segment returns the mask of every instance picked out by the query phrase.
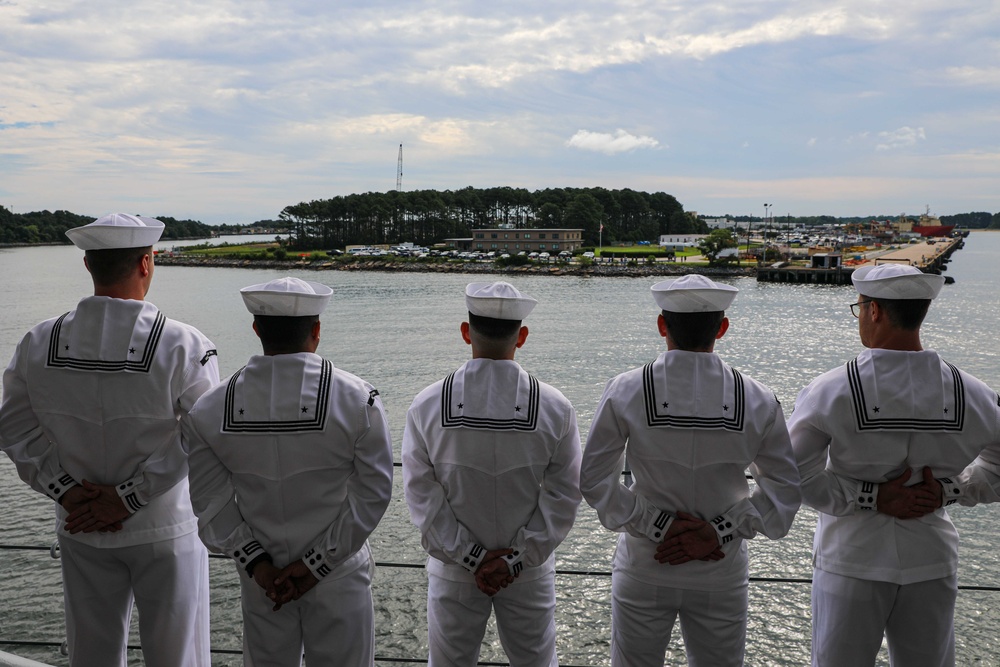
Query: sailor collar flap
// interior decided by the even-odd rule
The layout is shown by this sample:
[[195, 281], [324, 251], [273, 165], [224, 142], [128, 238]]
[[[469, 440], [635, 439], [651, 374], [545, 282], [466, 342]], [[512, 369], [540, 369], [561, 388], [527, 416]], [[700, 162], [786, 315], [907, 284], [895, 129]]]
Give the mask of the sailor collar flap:
[[866, 351], [846, 364], [846, 375], [849, 386], [857, 431], [884, 430], [911, 431], [962, 431], [966, 407], [965, 387], [960, 371], [933, 352], [908, 352], [875, 350]]
[[745, 428], [746, 406], [745, 380], [740, 373], [723, 362], [715, 354], [677, 351], [673, 351], [661, 355], [642, 369], [643, 397], [648, 427], [655, 428], [720, 429], [741, 432]]
[[442, 428], [462, 427], [485, 430], [504, 431], [508, 430], [531, 431], [536, 430], [538, 423], [540, 394], [538, 381], [512, 361], [474, 360], [467, 363], [444, 380], [441, 393]]
[[332, 363], [316, 355], [302, 353], [293, 355], [256, 356], [242, 369], [233, 375], [227, 384], [222, 432], [250, 432], [279, 433], [324, 430], [327, 424], [329, 400], [333, 382], [334, 368]]
[[58, 318], [51, 329], [46, 366], [81, 371], [148, 373], [152, 365], [167, 319], [154, 305], [143, 301], [113, 299], [105, 297], [89, 297], [81, 302], [77, 309]]

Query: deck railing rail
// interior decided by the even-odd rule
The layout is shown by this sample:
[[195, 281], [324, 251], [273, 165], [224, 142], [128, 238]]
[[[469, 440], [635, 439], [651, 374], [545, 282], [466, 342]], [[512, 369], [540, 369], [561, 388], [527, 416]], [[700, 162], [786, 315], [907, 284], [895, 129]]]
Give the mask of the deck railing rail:
[[[25, 647], [49, 647], [63, 649], [65, 642], [58, 641], [35, 641], [11, 639], [0, 637], [0, 646]], [[750, 576], [749, 581], [753, 584], [786, 583], [797, 584], [812, 584], [811, 578], [781, 577], [758, 577]], [[58, 546], [0, 544], [0, 550], [37, 551], [49, 552], [52, 557], [58, 558]], [[427, 658], [407, 657], [399, 657], [376, 655], [375, 659], [376, 663], [398, 664], [427, 664]], [[567, 569], [555, 569], [556, 576], [611, 576], [611, 571], [598, 571]], [[392, 568], [421, 569], [425, 567], [423, 563], [407, 563], [376, 561], [376, 567]], [[1000, 586], [959, 585], [958, 590], [975, 591], [1000, 592]], [[238, 649], [221, 649], [211, 648], [212, 653], [222, 655], [241, 655], [242, 651]], [[502, 662], [482, 661], [477, 665], [501, 667], [508, 667], [510, 663]], [[209, 558], [229, 559], [227, 555], [209, 554]], [[593, 667], [586, 665], [573, 665], [565, 664], [560, 667]], [[141, 650], [139, 645], [129, 645], [128, 650]]]

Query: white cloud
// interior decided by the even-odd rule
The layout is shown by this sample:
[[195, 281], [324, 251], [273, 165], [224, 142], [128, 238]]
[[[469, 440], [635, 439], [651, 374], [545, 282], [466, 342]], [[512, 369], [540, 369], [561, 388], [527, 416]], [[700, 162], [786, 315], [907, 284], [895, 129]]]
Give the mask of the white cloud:
[[817, 142], [817, 138], [816, 137], [812, 137], [807, 141], [806, 146], [810, 148], [811, 148], [815, 146]]
[[965, 85], [978, 86], [988, 86], [995, 87], [1000, 86], [1000, 67], [985, 67], [964, 66], [960, 67], [954, 67], [946, 69], [946, 73], [951, 80]]
[[905, 126], [895, 130], [879, 132], [878, 136], [880, 141], [876, 146], [876, 150], [888, 150], [908, 147], [913, 146], [918, 142], [926, 139], [925, 131], [923, 127], [913, 128]]
[[599, 152], [609, 155], [632, 151], [639, 148], [656, 148], [661, 144], [655, 139], [648, 136], [635, 136], [622, 129], [618, 129], [613, 133], [603, 133], [579, 130], [566, 142], [567, 146], [584, 150]]

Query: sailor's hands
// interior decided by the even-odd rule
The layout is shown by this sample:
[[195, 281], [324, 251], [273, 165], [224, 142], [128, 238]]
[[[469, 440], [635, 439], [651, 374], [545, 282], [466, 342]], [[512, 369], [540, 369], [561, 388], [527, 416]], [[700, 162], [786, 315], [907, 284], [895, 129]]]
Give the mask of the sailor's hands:
[[932, 494], [934, 498], [933, 503], [933, 508], [936, 509], [943, 506], [943, 488], [941, 482], [934, 478], [933, 472], [929, 466], [925, 466], [923, 470], [923, 481], [915, 486], [917, 488]]
[[[87, 494], [86, 502], [78, 503], [66, 518], [65, 527], [67, 531], [73, 534], [81, 532], [88, 533], [97, 531], [104, 532], [114, 532], [122, 528], [122, 522], [131, 516], [117, 492], [114, 486], [93, 483], [83, 480], [82, 485], [83, 492]], [[69, 494], [79, 487], [74, 487], [65, 493]], [[69, 509], [68, 501], [63, 505]]]
[[301, 558], [285, 566], [280, 572], [275, 582], [276, 587], [284, 587], [290, 584], [292, 587], [292, 594], [290, 600], [298, 600], [306, 593], [318, 584], [318, 580]]
[[294, 584], [289, 580], [284, 580], [279, 585], [279, 578], [281, 574], [281, 570], [268, 560], [262, 560], [253, 567], [253, 579], [265, 592], [267, 596], [274, 604], [273, 611], [277, 611], [286, 603], [292, 600], [295, 592]]
[[912, 469], [908, 468], [899, 477], [879, 484], [876, 502], [876, 508], [878, 512], [903, 520], [918, 518], [932, 512], [941, 506], [941, 488], [940, 483], [933, 479], [933, 473], [929, 467], [924, 467], [923, 482], [912, 486], [906, 486], [906, 482], [912, 477]]
[[96, 490], [88, 490], [81, 485], [76, 485], [66, 490], [62, 496], [58, 501], [62, 507], [71, 513], [87, 504], [91, 500], [97, 497], [99, 492]]
[[684, 512], [677, 512], [676, 516], [663, 540], [657, 547], [655, 558], [661, 564], [679, 565], [694, 560], [703, 560], [712, 561], [724, 558], [714, 527], [707, 522]]
[[512, 553], [512, 549], [507, 548], [487, 551], [475, 574], [476, 584], [480, 591], [489, 596], [494, 595], [514, 581], [515, 576], [511, 575], [506, 561], [503, 557]]

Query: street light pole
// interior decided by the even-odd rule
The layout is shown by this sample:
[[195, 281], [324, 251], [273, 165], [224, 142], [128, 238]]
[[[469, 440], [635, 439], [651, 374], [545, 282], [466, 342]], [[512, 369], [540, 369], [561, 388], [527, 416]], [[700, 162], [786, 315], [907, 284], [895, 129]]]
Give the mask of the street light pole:
[[763, 239], [764, 239], [762, 260], [766, 262], [766, 253], [768, 245], [768, 241], [767, 230], [769, 229], [768, 214], [769, 208], [772, 204], [766, 203], [764, 205], [764, 217], [762, 221]]

